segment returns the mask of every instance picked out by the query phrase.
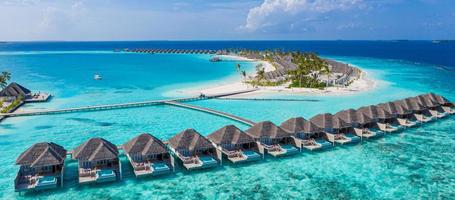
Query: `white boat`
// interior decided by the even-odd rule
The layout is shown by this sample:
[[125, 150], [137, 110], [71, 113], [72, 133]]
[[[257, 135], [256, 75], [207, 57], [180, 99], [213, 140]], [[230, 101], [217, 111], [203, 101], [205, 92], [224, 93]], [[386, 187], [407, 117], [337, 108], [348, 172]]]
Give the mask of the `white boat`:
[[102, 80], [102, 76], [98, 74], [95, 74], [94, 77], [95, 80]]

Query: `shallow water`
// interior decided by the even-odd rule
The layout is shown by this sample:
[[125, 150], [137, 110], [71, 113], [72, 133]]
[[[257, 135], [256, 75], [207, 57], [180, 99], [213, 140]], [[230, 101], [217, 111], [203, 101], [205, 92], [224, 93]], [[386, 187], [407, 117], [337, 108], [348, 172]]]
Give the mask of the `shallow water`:
[[[191, 127], [206, 135], [227, 124], [234, 124], [245, 130], [247, 126], [232, 121], [200, 112], [168, 106], [154, 106], [140, 108], [7, 119], [0, 124], [0, 183], [0, 198], [53, 199], [111, 199], [138, 198], [165, 199], [262, 199], [290, 198], [307, 199], [414, 199], [418, 197], [423, 199], [450, 198], [455, 195], [454, 129], [455, 125], [455, 116], [375, 140], [365, 141], [355, 146], [340, 146], [328, 151], [313, 153], [306, 152], [286, 158], [268, 158], [264, 161], [237, 166], [229, 164], [210, 170], [187, 172], [180, 169], [174, 174], [162, 177], [136, 180], [133, 176], [126, 159], [122, 157], [125, 179], [120, 182], [104, 185], [78, 186], [76, 182], [76, 163], [68, 161], [65, 177], [65, 188], [20, 196], [14, 192], [12, 185], [18, 167], [14, 165], [16, 157], [31, 144], [42, 141], [52, 141], [71, 149], [91, 137], [103, 137], [116, 144], [121, 144], [142, 132], [149, 132], [165, 141], [181, 130]], [[186, 87], [238, 76], [232, 62], [209, 63], [207, 56], [129, 54], [106, 52], [70, 52], [22, 54], [11, 54], [4, 53], [0, 55], [0, 66], [8, 66], [17, 81], [34, 90], [45, 91], [57, 95], [50, 103], [29, 105], [34, 109], [135, 101], [166, 98], [163, 94]], [[454, 73], [428, 64], [418, 64], [397, 60], [390, 60], [361, 57], [331, 57], [360, 66], [372, 77], [381, 81], [375, 90], [352, 95], [340, 96], [275, 95], [271, 97], [312, 99], [319, 101], [290, 102], [270, 101], [266, 102], [215, 100], [200, 101], [191, 103], [232, 113], [254, 121], [269, 120], [280, 123], [290, 117], [301, 116], [308, 118], [318, 113], [330, 112], [393, 100], [432, 91], [454, 100], [455, 80]], [[98, 82], [92, 79], [94, 73], [101, 73], [105, 79]], [[241, 63], [245, 68], [252, 69], [253, 63]]]

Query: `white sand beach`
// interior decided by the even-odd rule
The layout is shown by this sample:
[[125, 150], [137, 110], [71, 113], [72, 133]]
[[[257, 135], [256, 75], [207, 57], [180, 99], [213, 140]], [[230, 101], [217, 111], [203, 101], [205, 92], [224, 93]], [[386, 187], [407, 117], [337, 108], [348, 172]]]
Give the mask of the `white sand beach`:
[[[251, 97], [267, 94], [293, 94], [300, 95], [298, 94], [307, 95], [344, 95], [373, 90], [377, 85], [377, 81], [368, 76], [367, 72], [363, 69], [361, 76], [347, 87], [328, 87], [322, 90], [318, 89], [304, 88], [287, 88], [284, 86], [279, 86], [257, 87], [259, 89], [253, 92], [236, 95], [234, 96]], [[231, 92], [254, 88], [251, 85], [243, 83], [240, 78], [233, 78], [221, 81], [218, 83], [198, 86], [190, 88], [186, 88], [179, 91], [180, 94], [191, 96], [195, 96], [201, 94], [205, 94], [207, 95]], [[238, 56], [230, 55], [224, 55], [219, 57], [223, 58], [221, 59], [237, 60], [257, 62], [263, 64], [264, 69], [266, 72], [275, 70], [275, 67], [271, 63], [264, 61], [259, 61]], [[255, 74], [250, 74], [247, 76], [255, 76]], [[357, 66], [356, 67], [361, 68]]]

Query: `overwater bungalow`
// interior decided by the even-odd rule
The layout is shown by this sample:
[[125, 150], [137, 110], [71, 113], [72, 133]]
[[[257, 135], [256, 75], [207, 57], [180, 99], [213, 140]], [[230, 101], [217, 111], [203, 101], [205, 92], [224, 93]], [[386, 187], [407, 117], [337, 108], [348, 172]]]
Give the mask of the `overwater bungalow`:
[[[424, 105], [428, 108], [429, 113], [434, 117], [438, 118], [442, 118], [450, 114], [449, 113], [445, 111], [449, 111], [450, 113], [450, 107], [446, 107], [446, 109], [443, 108], [443, 105], [438, 102], [437, 99], [436, 95], [432, 93], [428, 93], [430, 94], [425, 94], [417, 96], [415, 98], [418, 102]], [[448, 102], [447, 99], [446, 102]]]
[[406, 128], [412, 127], [418, 125], [418, 124], [414, 117], [413, 116], [413, 111], [407, 108], [407, 106], [403, 105], [402, 100], [397, 100], [392, 102], [396, 110], [397, 114], [396, 118], [399, 125]]
[[398, 131], [401, 127], [398, 125], [396, 125], [394, 124], [396, 120], [396, 115], [391, 113], [387, 110], [383, 108], [378, 106], [374, 106], [377, 110], [378, 123], [378, 127], [379, 127], [381, 131], [388, 132], [388, 133]]
[[428, 98], [429, 98], [436, 102], [440, 105], [443, 110], [444, 111], [449, 114], [453, 114], [455, 113], [454, 104], [444, 97], [439, 95], [436, 95], [432, 93], [428, 93], [430, 94], [427, 94]]
[[385, 119], [386, 122], [390, 124], [394, 127], [398, 129], [401, 129], [407, 127], [400, 124], [400, 123], [398, 120], [401, 116], [406, 114], [402, 107], [397, 107], [397, 105], [392, 102], [388, 102], [384, 103], [381, 103], [376, 106], [380, 109], [382, 109], [387, 113], [382, 114], [381, 112], [381, 116], [382, 115], [388, 116], [387, 115], [388, 112], [390, 114], [389, 118]]
[[61, 146], [51, 142], [40, 142], [42, 143], [37, 143], [30, 147], [19, 156], [16, 161], [16, 165], [21, 165], [14, 182], [15, 191], [19, 192], [26, 191], [35, 191], [55, 188], [59, 186], [63, 186], [64, 163], [67, 151]]
[[110, 142], [102, 138], [91, 138], [76, 148], [72, 152], [72, 158], [78, 160], [79, 183], [83, 184], [90, 183], [98, 183], [114, 181], [122, 178], [121, 164], [118, 157], [119, 153], [117, 147]]
[[412, 98], [407, 98], [400, 101], [399, 102], [408, 109], [412, 111], [413, 113], [414, 118], [418, 121], [424, 123], [433, 120], [433, 117], [431, 116], [427, 116], [430, 114], [427, 114], [428, 110], [425, 106], [419, 103], [416, 99]]
[[17, 83], [13, 82], [0, 91], [0, 100], [7, 101], [12, 101], [20, 96], [24, 98], [24, 99], [33, 97], [32, 96], [32, 92], [28, 89]]
[[134, 174], [138, 177], [146, 176], [151, 175], [157, 175], [166, 174], [171, 172], [173, 168], [173, 164], [170, 155], [162, 141], [151, 135], [146, 133], [143, 133], [122, 145], [122, 149], [123, 149], [134, 170]]
[[341, 118], [336, 117], [329, 113], [323, 113], [325, 114], [320, 114], [315, 116], [310, 119], [310, 121], [320, 128], [322, 129], [325, 134], [327, 139], [334, 144], [336, 143], [345, 144], [359, 142], [361, 138], [350, 133], [351, 124], [350, 126], [350, 124], [346, 122]]
[[347, 123], [351, 125], [352, 131], [353, 134], [358, 136], [363, 139], [364, 138], [371, 138], [381, 136], [383, 135], [382, 132], [377, 129], [376, 128], [376, 121], [369, 117], [364, 113], [363, 112], [359, 112], [353, 109], [347, 109], [349, 110], [344, 110], [340, 111], [334, 115], [336, 117], [342, 119]]
[[187, 129], [172, 137], [168, 142], [169, 146], [171, 150], [182, 162], [184, 167], [189, 170], [193, 169], [208, 168], [214, 167], [218, 165], [222, 158], [217, 156], [216, 148], [209, 140], [193, 129]]
[[365, 106], [358, 109], [359, 110], [356, 111], [364, 114], [370, 118], [374, 120], [375, 124], [373, 123], [372, 127], [376, 126], [378, 129], [384, 132], [392, 132], [398, 130], [398, 128], [397, 127], [392, 125], [391, 123], [394, 118], [393, 117], [390, 113], [380, 107], [378, 107], [373, 105], [369, 105], [371, 106]]
[[264, 152], [260, 152], [257, 144], [253, 138], [235, 126], [233, 125], [228, 125], [214, 132], [206, 137], [217, 147], [218, 154], [223, 154], [229, 160], [234, 163], [253, 161], [260, 160]]
[[287, 132], [278, 126], [269, 121], [264, 121], [256, 124], [252, 127], [245, 131], [249, 135], [254, 138], [259, 148], [264, 150], [269, 154], [276, 157], [281, 156], [294, 154], [300, 152], [296, 147], [296, 145], [291, 133]]
[[317, 126], [311, 122], [307, 120], [302, 117], [298, 117], [294, 118], [291, 118], [282, 123], [280, 127], [286, 131], [291, 133], [295, 139], [296, 143], [301, 149], [304, 148], [309, 150], [313, 150], [324, 149], [333, 147], [332, 143], [328, 142], [325, 137], [325, 135], [322, 130], [322, 129]]
[[440, 108], [439, 104], [429, 98], [425, 98], [423, 95], [418, 95], [420, 96], [412, 97], [411, 97], [413, 100], [420, 104], [424, 106], [427, 110], [428, 115], [429, 115], [434, 118], [441, 118], [445, 116], [443, 113], [439, 113], [438, 108]]

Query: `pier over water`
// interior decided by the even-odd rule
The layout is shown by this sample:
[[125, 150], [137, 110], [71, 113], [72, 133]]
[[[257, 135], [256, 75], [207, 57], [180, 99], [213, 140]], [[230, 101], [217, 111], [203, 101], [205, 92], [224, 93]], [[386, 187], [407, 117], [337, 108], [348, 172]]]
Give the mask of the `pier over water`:
[[1, 119], [8, 117], [34, 116], [39, 115], [44, 115], [59, 114], [79, 112], [87, 112], [108, 110], [117, 109], [121, 109], [138, 107], [142, 107], [158, 105], [170, 105], [188, 108], [190, 109], [202, 111], [234, 120], [251, 126], [254, 125], [254, 122], [226, 113], [218, 111], [200, 107], [184, 104], [180, 102], [185, 102], [203, 100], [215, 98], [225, 97], [240, 94], [247, 93], [256, 91], [258, 89], [247, 89], [249, 90], [232, 91], [234, 92], [216, 94], [210, 95], [202, 95], [194, 97], [159, 100], [155, 100], [139, 102], [135, 102], [119, 104], [110, 104], [102, 105], [88, 106], [73, 108], [56, 109], [52, 110], [34, 111], [18, 111], [11, 113], [1, 113], [0, 116]]
[[255, 126], [253, 125], [257, 124], [252, 121], [230, 114], [223, 112], [197, 106], [186, 104], [181, 103], [173, 101], [168, 101], [164, 103], [176, 106], [190, 109], [208, 113], [219, 116], [234, 120], [250, 126]]

